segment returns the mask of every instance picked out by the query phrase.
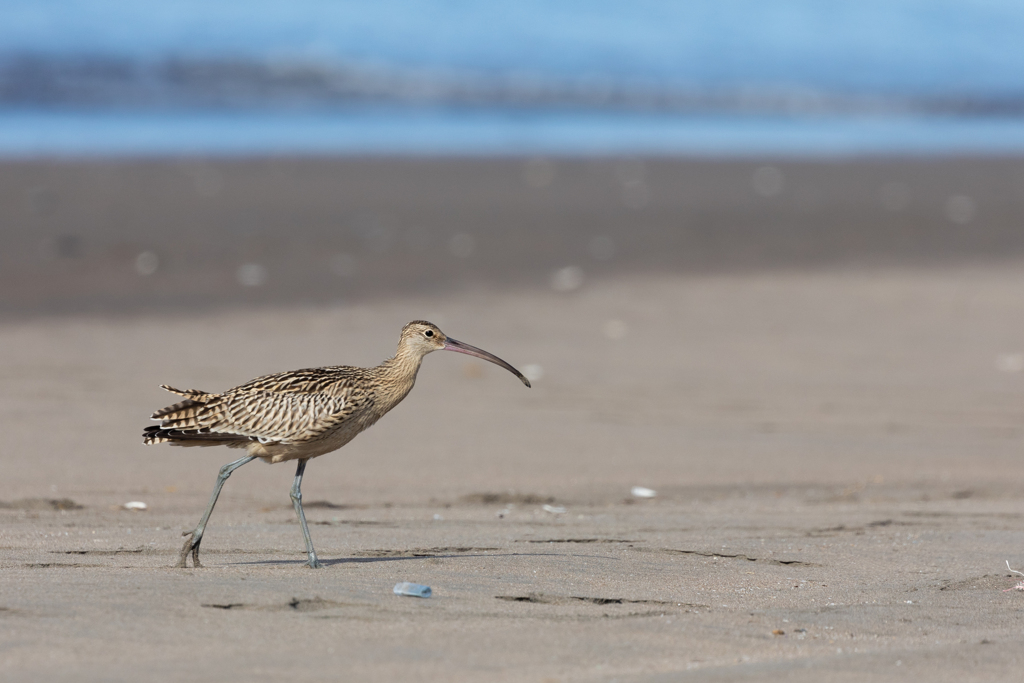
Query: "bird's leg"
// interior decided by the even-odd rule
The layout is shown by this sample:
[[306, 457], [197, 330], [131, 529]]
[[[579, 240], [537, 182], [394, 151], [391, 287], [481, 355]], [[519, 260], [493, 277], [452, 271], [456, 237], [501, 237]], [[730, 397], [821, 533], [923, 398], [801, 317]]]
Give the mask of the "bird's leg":
[[322, 566], [318, 560], [314, 549], [304, 513], [302, 505], [301, 482], [305, 467], [308, 459], [303, 459], [298, 462], [297, 469], [293, 485], [290, 494], [294, 507], [300, 522], [306, 546], [308, 559], [306, 564], [311, 568], [319, 568]]
[[206, 525], [211, 515], [224, 483], [233, 471], [255, 459], [255, 456], [245, 456], [222, 467], [219, 472], [218, 478], [210, 499], [209, 505], [197, 526], [193, 531], [183, 533], [187, 538], [182, 549], [176, 568], [186, 568], [188, 555], [192, 554], [194, 567], [198, 568], [202, 566], [199, 560], [199, 548]]

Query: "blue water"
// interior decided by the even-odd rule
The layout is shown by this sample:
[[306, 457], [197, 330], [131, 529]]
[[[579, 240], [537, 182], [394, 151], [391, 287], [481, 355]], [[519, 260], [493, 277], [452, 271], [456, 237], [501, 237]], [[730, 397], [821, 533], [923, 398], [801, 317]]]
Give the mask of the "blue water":
[[50, 113], [0, 114], [0, 152], [9, 157], [62, 156], [205, 155], [243, 156], [255, 154], [386, 154], [441, 155], [566, 154], [574, 155], [631, 154], [721, 156], [773, 155], [816, 156], [975, 154], [1003, 155], [1024, 153], [1024, 123], [1018, 119], [896, 118], [835, 118], [795, 119], [790, 117], [622, 115], [595, 113], [515, 113], [488, 111], [427, 112], [382, 111], [346, 114], [186, 113]]
[[1024, 3], [1020, 0], [860, 0], [856, 3], [820, 0], [685, 2], [674, 0], [519, 2], [397, 0], [370, 3], [347, 0], [129, 2], [125, 0], [0, 0], [0, 155], [69, 155], [323, 153], [694, 153], [699, 154], [1024, 153]]

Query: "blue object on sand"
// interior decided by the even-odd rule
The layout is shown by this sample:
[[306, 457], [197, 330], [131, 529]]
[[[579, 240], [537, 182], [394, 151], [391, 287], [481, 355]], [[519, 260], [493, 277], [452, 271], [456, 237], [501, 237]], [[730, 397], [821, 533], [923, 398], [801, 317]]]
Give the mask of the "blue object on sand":
[[393, 592], [397, 595], [424, 598], [430, 598], [432, 594], [430, 586], [422, 585], [409, 582], [400, 582], [394, 586]]

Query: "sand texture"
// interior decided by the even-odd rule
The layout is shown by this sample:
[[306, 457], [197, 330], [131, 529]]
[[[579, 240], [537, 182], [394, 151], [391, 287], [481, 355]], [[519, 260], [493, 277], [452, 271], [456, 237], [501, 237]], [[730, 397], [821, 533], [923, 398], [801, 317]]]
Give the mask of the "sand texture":
[[[435, 183], [447, 190], [452, 234], [469, 234], [491, 207], [517, 206], [524, 231], [502, 255], [479, 232], [470, 255], [442, 240], [416, 257], [395, 217], [387, 249], [372, 241], [337, 247], [365, 267], [406, 270], [408, 281], [379, 289], [310, 265], [309, 283], [263, 253], [231, 240], [230, 228], [172, 236], [154, 226], [151, 242], [113, 250], [131, 230], [120, 211], [151, 212], [153, 226], [212, 200], [226, 217], [258, 211], [228, 191], [264, 162], [217, 166], [222, 189], [165, 210], [136, 192], [102, 205], [69, 198], [91, 173], [122, 174], [156, 197], [180, 162], [115, 165], [14, 164], [3, 167], [0, 190], [22, 202], [7, 212], [6, 233], [25, 253], [0, 269], [8, 284], [0, 328], [2, 464], [0, 483], [0, 678], [6, 681], [398, 681], [1017, 681], [1024, 642], [1024, 595], [1005, 563], [1024, 572], [1024, 266], [1017, 194], [996, 206], [960, 186], [1017, 182], [1011, 161], [841, 165], [784, 169], [786, 186], [771, 198], [750, 190], [755, 163], [671, 162], [708, 188], [743, 182], [747, 203], [689, 213], [658, 203], [658, 163], [647, 163], [648, 203], [636, 209], [617, 194], [600, 231], [582, 224], [545, 243], [550, 224], [588, 212], [591, 186], [533, 205], [516, 193], [545, 192], [586, 172], [615, 173], [615, 162], [584, 161], [541, 187], [523, 181], [525, 162], [478, 162], [476, 175], [454, 162], [437, 162]], [[497, 367], [454, 353], [431, 354], [406, 402], [342, 450], [309, 463], [302, 492], [323, 570], [304, 569], [303, 541], [288, 498], [294, 466], [250, 463], [228, 480], [203, 542], [204, 569], [173, 569], [184, 531], [197, 522], [219, 469], [237, 451], [142, 446], [140, 435], [150, 412], [174, 401], [158, 384], [218, 391], [271, 371], [332, 364], [374, 365], [392, 353], [404, 322], [430, 319], [454, 337], [491, 351], [538, 378], [531, 390]], [[408, 161], [366, 161], [381, 201], [423, 190]], [[757, 217], [804, 216], [792, 229], [809, 251], [796, 260], [771, 254]], [[27, 228], [26, 220], [53, 220], [77, 206], [95, 219], [71, 248]], [[314, 234], [286, 191], [263, 233], [269, 244], [288, 244], [284, 215]], [[878, 206], [877, 193], [897, 166], [914, 199], [898, 212]], [[660, 220], [673, 212], [707, 239], [704, 264]], [[514, 189], [460, 193], [456, 179], [514, 177]], [[358, 162], [291, 162], [311, 183]], [[250, 262], [269, 264], [266, 283], [245, 287], [233, 269]], [[731, 217], [754, 236], [734, 244], [707, 226]], [[950, 219], [945, 201], [958, 193], [975, 202], [968, 222]], [[132, 262], [142, 248], [161, 253], [160, 270], [140, 276]], [[399, 580], [431, 585], [429, 600], [395, 596]], [[631, 242], [624, 215], [662, 240]], [[799, 191], [811, 184], [826, 202], [800, 210]], [[611, 235], [615, 253], [590, 252], [592, 238]], [[568, 265], [582, 268], [573, 288], [553, 273]], [[215, 254], [189, 272], [185, 254]], [[310, 294], [330, 274], [339, 291]], [[654, 499], [631, 496], [634, 485], [654, 489]], [[863, 239], [844, 224], [862, 216]], [[173, 285], [196, 287], [175, 303]], [[199, 284], [221, 282], [204, 302]], [[309, 201], [335, 202], [321, 187]], [[146, 502], [145, 512], [125, 510], [128, 501]]]

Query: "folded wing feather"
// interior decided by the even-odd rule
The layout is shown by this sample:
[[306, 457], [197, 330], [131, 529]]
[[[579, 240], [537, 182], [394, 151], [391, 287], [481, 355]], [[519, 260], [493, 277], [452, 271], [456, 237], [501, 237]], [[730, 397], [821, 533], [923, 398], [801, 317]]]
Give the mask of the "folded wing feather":
[[273, 390], [248, 384], [223, 394], [211, 394], [196, 390], [178, 390], [164, 385], [168, 391], [188, 397], [183, 401], [155, 412], [151, 418], [161, 420], [160, 426], [146, 429], [146, 437], [149, 442], [172, 441], [193, 441], [197, 445], [210, 445], [257, 440], [263, 443], [293, 444], [314, 440], [326, 431], [337, 426], [349, 416], [353, 407], [347, 390], [329, 393], [321, 391], [309, 393], [298, 390], [294, 385], [285, 387], [271, 385]]

